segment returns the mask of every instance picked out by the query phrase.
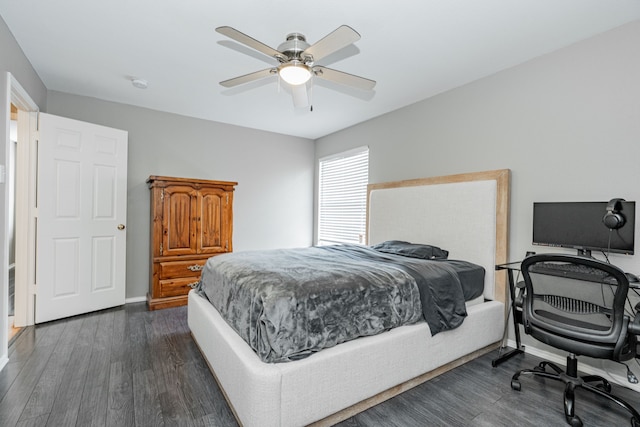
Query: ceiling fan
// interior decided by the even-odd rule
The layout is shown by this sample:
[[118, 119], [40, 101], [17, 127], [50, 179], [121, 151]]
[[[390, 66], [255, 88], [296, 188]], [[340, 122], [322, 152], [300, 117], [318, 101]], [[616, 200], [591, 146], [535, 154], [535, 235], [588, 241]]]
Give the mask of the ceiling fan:
[[299, 33], [292, 33], [286, 36], [286, 40], [275, 49], [229, 26], [216, 27], [217, 32], [275, 59], [280, 65], [222, 81], [220, 85], [230, 88], [274, 75], [278, 75], [282, 80], [290, 85], [293, 95], [293, 99], [295, 107], [305, 107], [309, 105], [309, 98], [306, 84], [313, 76], [344, 85], [350, 86], [362, 90], [371, 90], [375, 87], [376, 81], [318, 65], [316, 62], [360, 39], [360, 35], [349, 26], [343, 25], [312, 45], [306, 42], [305, 36]]

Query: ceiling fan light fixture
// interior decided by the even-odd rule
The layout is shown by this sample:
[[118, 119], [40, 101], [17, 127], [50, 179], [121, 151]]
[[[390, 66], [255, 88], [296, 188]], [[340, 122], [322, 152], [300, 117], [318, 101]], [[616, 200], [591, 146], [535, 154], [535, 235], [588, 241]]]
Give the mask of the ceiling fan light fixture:
[[281, 78], [287, 83], [291, 85], [300, 85], [306, 83], [311, 77], [311, 72], [310, 67], [303, 63], [295, 60], [288, 63], [282, 65], [278, 68], [278, 72]]

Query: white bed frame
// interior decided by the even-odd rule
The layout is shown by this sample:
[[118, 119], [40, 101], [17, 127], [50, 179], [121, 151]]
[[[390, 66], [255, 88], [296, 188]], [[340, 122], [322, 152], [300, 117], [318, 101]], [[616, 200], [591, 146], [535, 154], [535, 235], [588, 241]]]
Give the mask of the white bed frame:
[[510, 173], [507, 169], [371, 185], [368, 190], [368, 243], [373, 244], [392, 239], [432, 244], [449, 250], [451, 259], [464, 259], [484, 266], [486, 271], [485, 301], [468, 307], [468, 315], [461, 327], [432, 336], [426, 323], [403, 326], [375, 336], [349, 341], [294, 362], [269, 364], [262, 362], [246, 343], [229, 327], [212, 305], [192, 291], [189, 296], [188, 323], [194, 337], [240, 424], [247, 427], [333, 425], [402, 392], [498, 347], [505, 323], [506, 305], [506, 276], [494, 270], [496, 265], [507, 261]]

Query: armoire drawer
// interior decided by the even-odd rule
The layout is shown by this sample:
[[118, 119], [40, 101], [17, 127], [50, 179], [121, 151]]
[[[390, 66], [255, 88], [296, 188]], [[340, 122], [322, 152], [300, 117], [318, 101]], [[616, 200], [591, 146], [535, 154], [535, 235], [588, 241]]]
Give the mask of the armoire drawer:
[[191, 286], [199, 281], [200, 276], [194, 276], [196, 277], [179, 278], [175, 279], [161, 280], [159, 282], [159, 297], [168, 297], [186, 295], [191, 290]]
[[184, 261], [175, 261], [159, 262], [157, 272], [159, 280], [168, 279], [190, 277], [199, 277], [202, 269], [208, 258], [203, 258], [203, 259]]

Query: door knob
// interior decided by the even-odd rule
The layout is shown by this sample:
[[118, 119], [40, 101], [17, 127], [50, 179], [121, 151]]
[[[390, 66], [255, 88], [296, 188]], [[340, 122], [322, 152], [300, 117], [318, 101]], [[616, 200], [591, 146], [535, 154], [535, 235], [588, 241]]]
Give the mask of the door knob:
[[123, 224], [119, 224], [117, 227], [118, 230], [123, 230], [125, 229], [125, 225]]

